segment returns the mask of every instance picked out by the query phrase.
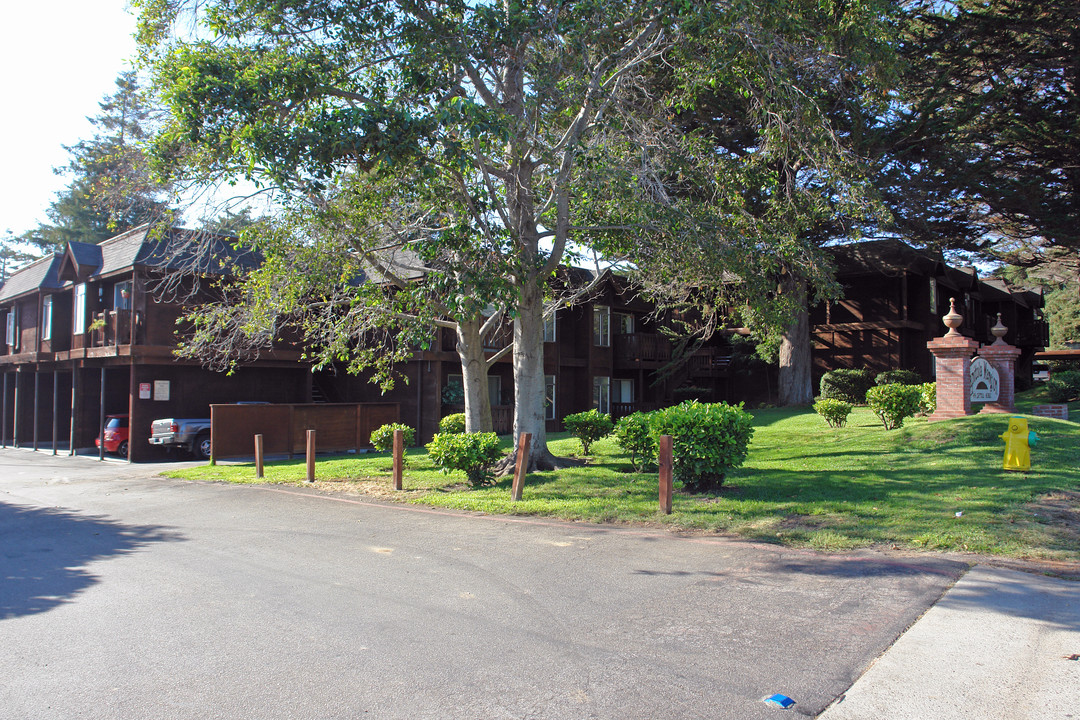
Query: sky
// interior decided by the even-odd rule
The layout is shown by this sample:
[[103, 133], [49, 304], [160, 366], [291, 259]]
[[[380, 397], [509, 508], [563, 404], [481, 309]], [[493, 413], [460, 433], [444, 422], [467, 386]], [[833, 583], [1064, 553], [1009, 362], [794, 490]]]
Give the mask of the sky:
[[4, 101], [0, 119], [0, 135], [4, 140], [4, 172], [0, 174], [0, 234], [9, 229], [19, 235], [46, 219], [45, 211], [57, 192], [67, 186], [65, 179], [53, 173], [53, 168], [64, 165], [69, 157], [63, 147], [93, 136], [93, 126], [85, 119], [99, 114], [99, 100], [114, 91], [117, 74], [130, 67], [136, 49], [134, 40], [135, 18], [128, 10], [127, 0], [41, 0], [6, 4], [0, 30], [0, 96]]

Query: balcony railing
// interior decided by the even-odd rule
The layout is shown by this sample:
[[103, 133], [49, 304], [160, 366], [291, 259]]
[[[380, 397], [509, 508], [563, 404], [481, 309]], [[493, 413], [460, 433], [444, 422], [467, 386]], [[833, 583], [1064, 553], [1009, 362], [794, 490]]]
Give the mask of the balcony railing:
[[657, 334], [633, 333], [631, 334], [615, 334], [614, 339], [614, 353], [616, 360], [622, 363], [638, 364], [643, 363], [661, 363], [671, 361], [671, 345], [669, 339]]
[[[91, 347], [105, 347], [132, 344], [131, 334], [133, 314], [131, 310], [107, 310], [93, 315], [93, 329], [91, 335]], [[138, 317], [135, 315], [135, 322], [138, 323]]]
[[732, 352], [730, 348], [705, 348], [699, 350], [689, 358], [688, 364], [690, 375], [694, 377], [711, 377], [725, 374], [730, 366], [732, 358]]

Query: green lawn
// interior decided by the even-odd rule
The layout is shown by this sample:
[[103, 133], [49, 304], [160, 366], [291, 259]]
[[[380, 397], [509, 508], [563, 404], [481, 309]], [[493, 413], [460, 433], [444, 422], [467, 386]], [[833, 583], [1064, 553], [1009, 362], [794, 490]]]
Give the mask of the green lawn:
[[[1004, 416], [976, 416], [934, 424], [910, 418], [900, 430], [885, 431], [869, 409], [856, 408], [844, 429], [833, 430], [809, 410], [754, 410], [756, 430], [746, 465], [730, 475], [721, 493], [711, 496], [676, 493], [671, 516], [657, 513], [657, 475], [630, 472], [628, 460], [611, 438], [597, 442], [586, 467], [528, 475], [522, 502], [511, 503], [509, 477], [490, 488], [471, 490], [461, 474], [444, 475], [431, 466], [423, 449], [409, 451], [404, 493], [389, 489], [391, 462], [386, 455], [350, 455], [318, 460], [318, 487], [443, 507], [492, 513], [539, 515], [584, 521], [655, 524], [824, 549], [844, 549], [873, 545], [913, 549], [958, 550], [1025, 558], [1080, 561], [1080, 424], [1032, 417], [1030, 424], [1042, 439], [1032, 453], [1032, 471], [1021, 474], [1002, 470]], [[229, 464], [175, 472], [174, 477], [255, 483], [252, 464]], [[302, 483], [305, 471], [303, 459], [266, 464], [267, 483]], [[557, 455], [580, 455], [580, 445], [564, 433], [549, 437], [549, 448]], [[1023, 395], [1018, 402], [1020, 412], [1041, 401], [1038, 392]], [[1080, 402], [1069, 411], [1080, 417]]]

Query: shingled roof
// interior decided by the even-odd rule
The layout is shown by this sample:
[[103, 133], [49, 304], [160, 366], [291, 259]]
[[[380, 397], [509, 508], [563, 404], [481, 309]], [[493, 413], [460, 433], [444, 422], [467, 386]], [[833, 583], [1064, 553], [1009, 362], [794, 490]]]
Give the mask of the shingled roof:
[[33, 292], [60, 289], [63, 285], [57, 276], [62, 256], [53, 254], [32, 263], [14, 272], [0, 288], [0, 302]]

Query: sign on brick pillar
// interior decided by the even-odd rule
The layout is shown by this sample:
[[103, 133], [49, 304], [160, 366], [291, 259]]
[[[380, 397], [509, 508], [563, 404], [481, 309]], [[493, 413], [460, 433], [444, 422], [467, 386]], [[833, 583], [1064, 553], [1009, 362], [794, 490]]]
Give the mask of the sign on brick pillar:
[[979, 413], [1010, 413], [1015, 412], [1015, 371], [1017, 359], [1021, 353], [1020, 349], [1005, 343], [1003, 338], [1007, 332], [1007, 327], [1002, 324], [1000, 312], [997, 316], [997, 322], [991, 330], [996, 339], [992, 344], [983, 347], [979, 352], [979, 357], [983, 358], [997, 371], [999, 378], [999, 393], [997, 399], [986, 403]]
[[950, 298], [950, 312], [943, 317], [943, 322], [949, 329], [945, 336], [933, 340], [927, 343], [927, 348], [935, 356], [936, 380], [937, 384], [936, 397], [936, 410], [928, 420], [935, 421], [971, 415], [970, 361], [980, 344], [975, 340], [962, 336], [956, 329], [962, 324], [963, 318], [955, 309], [955, 298]]

